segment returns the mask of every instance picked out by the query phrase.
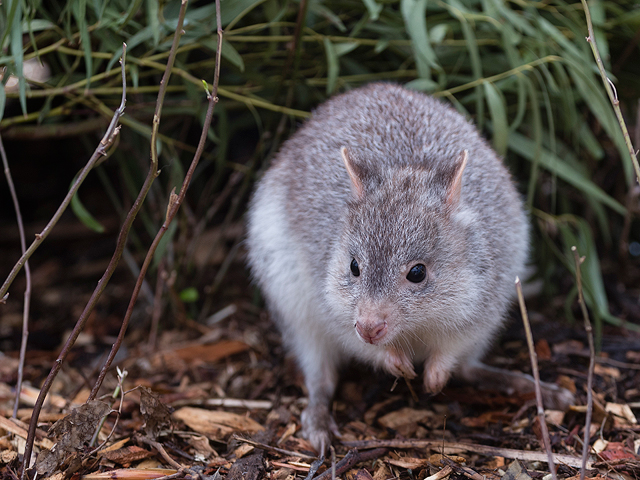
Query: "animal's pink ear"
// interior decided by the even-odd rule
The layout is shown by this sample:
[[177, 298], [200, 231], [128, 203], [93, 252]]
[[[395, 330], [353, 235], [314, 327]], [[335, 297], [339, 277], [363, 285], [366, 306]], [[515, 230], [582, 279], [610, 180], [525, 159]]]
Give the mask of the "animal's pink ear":
[[341, 152], [342, 158], [351, 181], [353, 190], [356, 197], [361, 198], [364, 194], [364, 190], [362, 174], [363, 174], [359, 165], [355, 162], [353, 158], [349, 153], [346, 147], [342, 147]]
[[456, 166], [453, 174], [451, 184], [449, 185], [446, 200], [447, 204], [454, 208], [458, 205], [461, 193], [463, 173], [468, 161], [468, 150], [464, 150], [455, 161]]

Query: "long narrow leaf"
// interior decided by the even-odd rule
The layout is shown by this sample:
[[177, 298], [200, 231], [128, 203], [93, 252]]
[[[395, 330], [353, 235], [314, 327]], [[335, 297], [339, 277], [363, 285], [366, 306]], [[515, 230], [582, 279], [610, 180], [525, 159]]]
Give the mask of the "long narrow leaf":
[[493, 132], [493, 147], [500, 156], [505, 156], [507, 148], [507, 139], [509, 130], [508, 126], [506, 110], [504, 99], [500, 93], [494, 85], [488, 82], [483, 84], [491, 116]]
[[[563, 180], [572, 185], [584, 193], [603, 203], [621, 215], [626, 215], [626, 208], [621, 204], [610, 196], [578, 170], [574, 169], [560, 158], [549, 151], [543, 148], [540, 157], [540, 165]], [[521, 134], [517, 133], [512, 133], [509, 137], [509, 148], [528, 160], [533, 161], [534, 157], [533, 153], [535, 149], [535, 142]]]
[[86, 0], [75, 0], [72, 5], [73, 14], [77, 23], [80, 35], [80, 39], [84, 54], [86, 69], [86, 89], [90, 87], [91, 78], [93, 70], [93, 60], [91, 46], [91, 40], [89, 35], [87, 22], [86, 19]]

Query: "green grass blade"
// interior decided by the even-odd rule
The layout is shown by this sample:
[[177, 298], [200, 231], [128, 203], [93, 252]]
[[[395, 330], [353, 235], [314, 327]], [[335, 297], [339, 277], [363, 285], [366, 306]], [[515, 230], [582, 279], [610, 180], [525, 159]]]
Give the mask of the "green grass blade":
[[[5, 29], [2, 35], [0, 42], [0, 50], [3, 50], [5, 46], [5, 43], [9, 37], [9, 33], [13, 32], [12, 26], [16, 23], [16, 17], [19, 8], [21, 12], [21, 5], [19, 0], [5, 0], [5, 9], [7, 10], [6, 17], [6, 22]], [[19, 26], [21, 22], [18, 19], [17, 23]]]
[[418, 74], [422, 78], [431, 79], [431, 67], [440, 69], [436, 56], [430, 44], [429, 39], [426, 22], [426, 12], [427, 0], [401, 0], [400, 4], [402, 16], [404, 20], [407, 32], [412, 42], [412, 46]]
[[[131, 2], [124, 17], [120, 23], [120, 28], [126, 27], [133, 18], [138, 12], [142, 4], [143, 0], [136, 0]], [[157, 18], [157, 14], [156, 16], [155, 18]], [[158, 40], [159, 42], [159, 37]]]
[[15, 73], [18, 79], [19, 91], [19, 101], [23, 115], [27, 115], [26, 96], [26, 81], [23, 69], [24, 65], [23, 58], [22, 29], [22, 6], [20, 0], [12, 0], [11, 9], [15, 5], [17, 5], [11, 28], [11, 39], [10, 50], [14, 60], [16, 67]]
[[373, 0], [362, 0], [369, 13], [370, 18], [373, 22], [379, 19], [379, 15], [383, 8], [383, 5], [379, 4]]
[[[80, 221], [87, 227], [93, 231], [100, 233], [104, 233], [105, 229], [103, 225], [98, 222], [93, 216], [84, 206], [80, 200], [77, 191], [71, 200], [70, 205], [73, 212]], [[72, 186], [76, 179], [75, 177], [70, 186]]]
[[80, 35], [80, 42], [83, 49], [86, 68], [86, 89], [90, 88], [90, 82], [93, 70], [93, 60], [91, 48], [91, 40], [89, 35], [87, 22], [86, 19], [86, 0], [77, 0], [72, 3], [72, 9], [74, 17], [75, 17]]
[[492, 83], [483, 83], [492, 123], [493, 135], [492, 143], [494, 148], [499, 155], [503, 157], [506, 155], [507, 147], [507, 141], [509, 129], [508, 127], [507, 116], [504, 98], [498, 89]]
[[160, 42], [161, 37], [163, 30], [160, 25], [159, 14], [159, 2], [156, 0], [147, 0], [146, 5], [146, 11], [148, 26], [151, 30], [153, 41], [154, 47], [157, 47]]
[[326, 92], [328, 96], [334, 92], [339, 72], [339, 63], [338, 56], [332, 43], [326, 36], [323, 40], [325, 50], [327, 65], [327, 69], [328, 73], [327, 75], [328, 81], [327, 80]]

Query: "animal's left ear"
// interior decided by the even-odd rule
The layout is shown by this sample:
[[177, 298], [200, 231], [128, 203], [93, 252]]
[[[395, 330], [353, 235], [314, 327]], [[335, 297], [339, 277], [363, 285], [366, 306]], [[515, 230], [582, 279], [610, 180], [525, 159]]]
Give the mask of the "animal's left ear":
[[455, 208], [458, 204], [461, 196], [462, 180], [463, 173], [468, 161], [468, 150], [464, 150], [458, 157], [456, 160], [451, 182], [448, 187], [448, 190], [446, 198], [446, 203], [450, 206]]
[[356, 198], [362, 198], [364, 194], [364, 188], [363, 181], [366, 174], [365, 169], [356, 160], [352, 154], [348, 151], [346, 147], [341, 147], [341, 155], [346, 169], [351, 181], [352, 190]]

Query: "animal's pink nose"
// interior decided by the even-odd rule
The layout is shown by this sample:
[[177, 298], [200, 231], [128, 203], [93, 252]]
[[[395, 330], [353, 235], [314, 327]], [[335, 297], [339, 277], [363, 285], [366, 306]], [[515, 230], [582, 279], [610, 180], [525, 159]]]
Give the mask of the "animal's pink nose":
[[383, 339], [387, 332], [387, 323], [384, 321], [382, 321], [371, 325], [364, 322], [356, 322], [356, 330], [359, 336], [367, 343], [371, 344], [375, 344], [379, 342]]

